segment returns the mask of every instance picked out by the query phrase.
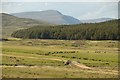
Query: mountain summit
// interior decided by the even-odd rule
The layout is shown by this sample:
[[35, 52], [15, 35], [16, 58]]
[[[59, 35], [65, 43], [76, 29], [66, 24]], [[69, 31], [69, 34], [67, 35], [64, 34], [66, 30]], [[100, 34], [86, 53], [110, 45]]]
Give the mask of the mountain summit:
[[44, 21], [49, 23], [58, 24], [79, 24], [80, 22], [81, 21], [71, 16], [65, 15], [64, 15], [58, 11], [56, 10], [46, 10], [44, 11], [36, 11], [28, 12], [14, 13], [12, 15], [22, 18], [28, 18], [37, 20]]

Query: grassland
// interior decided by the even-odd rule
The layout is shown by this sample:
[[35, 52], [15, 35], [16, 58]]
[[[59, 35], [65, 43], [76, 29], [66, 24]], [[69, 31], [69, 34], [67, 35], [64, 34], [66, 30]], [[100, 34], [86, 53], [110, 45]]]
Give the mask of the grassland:
[[18, 27], [14, 26], [9, 26], [5, 27], [7, 26], [2, 26], [2, 30], [0, 27], [0, 31], [2, 31], [2, 38], [7, 38], [11, 37], [11, 35], [14, 31], [22, 29], [25, 29], [20, 27], [16, 26]]
[[[50, 40], [34, 39], [8, 39], [11, 41], [3, 41], [2, 49], [2, 53], [4, 54], [1, 55], [3, 59], [2, 62], [3, 77], [6, 78], [52, 78], [117, 78], [118, 76], [118, 41], [109, 41], [111, 40], [105, 41], [98, 41], [78, 40]], [[67, 61], [68, 60], [72, 61], [72, 63], [68, 65], [64, 65]], [[89, 67], [90, 69], [85, 68], [85, 67]]]

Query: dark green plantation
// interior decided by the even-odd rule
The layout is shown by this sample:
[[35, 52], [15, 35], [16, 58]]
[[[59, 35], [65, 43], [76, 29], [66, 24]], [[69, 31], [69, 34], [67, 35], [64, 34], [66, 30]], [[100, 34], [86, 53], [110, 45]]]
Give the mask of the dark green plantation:
[[25, 29], [20, 30], [13, 32], [12, 37], [21, 38], [36, 39], [56, 39], [71, 40], [118, 40], [120, 36], [119, 37], [118, 28], [118, 21], [120, 20], [110, 20], [112, 21], [108, 21], [99, 23], [86, 23], [82, 24], [70, 25], [66, 25], [50, 26], [36, 26], [31, 28]]

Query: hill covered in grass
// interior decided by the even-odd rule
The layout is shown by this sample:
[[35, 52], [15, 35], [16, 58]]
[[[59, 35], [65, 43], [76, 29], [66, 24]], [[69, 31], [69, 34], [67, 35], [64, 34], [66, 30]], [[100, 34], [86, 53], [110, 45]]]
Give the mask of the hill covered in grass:
[[20, 30], [16, 31], [12, 34], [12, 37], [21, 38], [37, 39], [57, 39], [72, 40], [117, 40], [119, 39], [118, 28], [118, 21], [120, 20], [110, 20], [112, 21], [108, 21], [100, 23], [89, 23], [85, 24], [69, 25], [64, 25], [52, 26], [40, 27], [38, 26], [27, 29]]
[[56, 10], [46, 10], [42, 11], [36, 11], [26, 12], [16, 13], [12, 14], [12, 15], [23, 18], [28, 18], [36, 20], [40, 21], [38, 20], [42, 21], [40, 20], [53, 24], [60, 24], [58, 25], [65, 24], [77, 24], [81, 23], [81, 21], [71, 16], [62, 14], [62, 13]]
[[31, 19], [24, 18], [20, 18], [9, 14], [4, 13], [0, 13], [1, 16], [2, 14], [2, 25], [3, 27], [10, 26], [15, 26], [19, 27], [17, 26], [24, 27], [32, 26], [39, 25], [47, 25], [49, 24], [43, 21], [39, 21]]

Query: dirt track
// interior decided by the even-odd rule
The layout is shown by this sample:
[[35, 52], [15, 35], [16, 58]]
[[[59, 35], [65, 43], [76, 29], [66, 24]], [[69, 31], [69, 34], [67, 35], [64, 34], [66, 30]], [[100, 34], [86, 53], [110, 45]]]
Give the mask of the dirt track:
[[104, 70], [97, 68], [92, 68], [79, 63], [75, 61], [73, 61], [70, 65], [70, 66], [75, 67], [77, 67], [84, 70], [85, 69], [88, 71], [86, 72], [95, 73], [107, 74], [111, 74], [118, 75], [118, 71], [114, 70]]
[[91, 70], [92, 68], [86, 66], [78, 63], [79, 62], [74, 61], [73, 60], [71, 64], [69, 65], [78, 67], [82, 69], [86, 69]]

